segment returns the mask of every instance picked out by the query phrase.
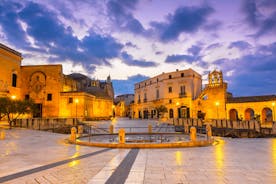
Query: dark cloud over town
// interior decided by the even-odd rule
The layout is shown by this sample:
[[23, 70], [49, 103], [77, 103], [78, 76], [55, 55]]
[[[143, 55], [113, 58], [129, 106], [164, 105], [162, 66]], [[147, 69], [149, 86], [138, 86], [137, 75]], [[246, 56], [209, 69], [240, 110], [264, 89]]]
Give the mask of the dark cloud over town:
[[[88, 1], [69, 1], [51, 0], [39, 1], [1, 0], [0, 5], [0, 36], [1, 42], [21, 52], [24, 56], [23, 64], [36, 64], [59, 63], [64, 64], [64, 72], [84, 72], [92, 78], [104, 79], [109, 73], [114, 80], [115, 94], [129, 93], [133, 92], [134, 83], [142, 79], [165, 72], [173, 71], [177, 68], [181, 69], [194, 68], [204, 76], [210, 71], [215, 69], [222, 70], [231, 90], [237, 95], [248, 95], [275, 94], [276, 46], [276, 1], [265, 0], [255, 1], [256, 0], [227, 2], [213, 1], [189, 1], [185, 2], [177, 1], [135, 0], [131, 1], [126, 0]], [[121, 88], [116, 86], [124, 86], [127, 81], [127, 87]]]

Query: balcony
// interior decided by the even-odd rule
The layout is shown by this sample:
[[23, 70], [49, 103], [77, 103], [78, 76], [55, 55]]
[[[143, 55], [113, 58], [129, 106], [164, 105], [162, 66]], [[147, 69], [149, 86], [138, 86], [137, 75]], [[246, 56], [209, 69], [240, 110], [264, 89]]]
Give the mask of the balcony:
[[182, 98], [187, 97], [187, 94], [184, 92], [180, 93], [179, 94], [179, 98]]

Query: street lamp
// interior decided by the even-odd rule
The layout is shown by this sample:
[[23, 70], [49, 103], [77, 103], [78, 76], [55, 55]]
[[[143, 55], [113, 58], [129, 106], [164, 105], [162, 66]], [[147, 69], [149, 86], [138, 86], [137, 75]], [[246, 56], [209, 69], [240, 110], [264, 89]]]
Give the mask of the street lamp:
[[216, 105], [217, 115], [217, 120], [219, 118], [219, 114], [218, 110], [219, 102], [216, 102], [215, 105]]
[[77, 126], [77, 104], [79, 103], [79, 99], [75, 99], [76, 109], [76, 116], [75, 123]]
[[12, 100], [15, 100], [16, 98], [15, 94], [14, 96], [13, 94], [11, 97]]
[[272, 108], [273, 108], [272, 112], [273, 110], [272, 115], [272, 121], [274, 121], [275, 117], [275, 111], [274, 110], [275, 102], [272, 102]]

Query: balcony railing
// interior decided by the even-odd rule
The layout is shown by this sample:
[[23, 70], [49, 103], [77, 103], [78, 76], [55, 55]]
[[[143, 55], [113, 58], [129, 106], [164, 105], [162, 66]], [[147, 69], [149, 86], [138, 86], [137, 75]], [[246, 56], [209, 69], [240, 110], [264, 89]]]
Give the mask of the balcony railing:
[[182, 98], [187, 97], [187, 94], [184, 92], [180, 93], [179, 94], [179, 98]]

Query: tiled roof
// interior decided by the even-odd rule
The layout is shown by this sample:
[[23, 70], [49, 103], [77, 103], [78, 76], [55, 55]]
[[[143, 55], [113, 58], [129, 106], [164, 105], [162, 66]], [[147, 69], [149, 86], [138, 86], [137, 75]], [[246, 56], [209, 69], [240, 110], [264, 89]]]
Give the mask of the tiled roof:
[[254, 102], [272, 101], [276, 101], [276, 95], [266, 95], [264, 96], [251, 96], [239, 97], [235, 97], [227, 98], [227, 103], [239, 103]]

